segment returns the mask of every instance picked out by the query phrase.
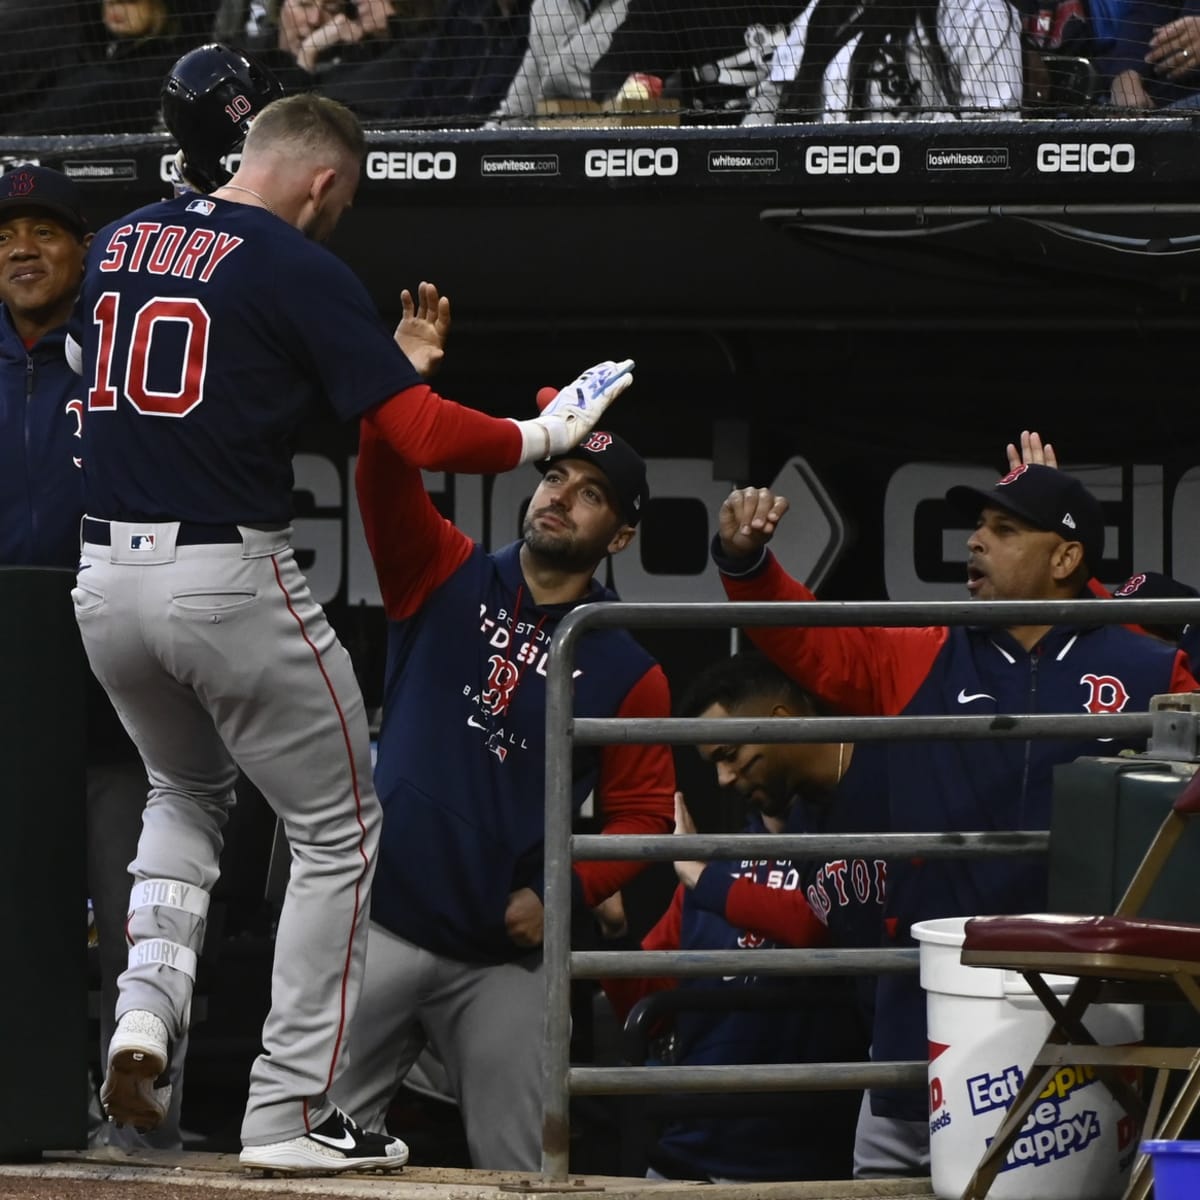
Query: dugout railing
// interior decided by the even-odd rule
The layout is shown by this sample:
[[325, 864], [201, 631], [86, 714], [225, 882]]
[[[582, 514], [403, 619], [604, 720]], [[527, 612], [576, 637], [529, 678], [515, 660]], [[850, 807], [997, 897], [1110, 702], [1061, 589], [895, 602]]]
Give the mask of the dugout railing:
[[712, 743], [916, 740], [1031, 739], [1069, 736], [1150, 738], [1169, 746], [1168, 756], [1188, 757], [1197, 740], [1189, 728], [1200, 716], [1172, 712], [1062, 715], [628, 719], [573, 717], [571, 684], [576, 642], [589, 630], [603, 628], [726, 628], [752, 626], [882, 626], [1176, 623], [1200, 620], [1199, 600], [1123, 600], [1118, 604], [1078, 601], [855, 602], [601, 603], [581, 606], [566, 616], [555, 633], [547, 670], [544, 937], [546, 987], [543, 1176], [560, 1181], [569, 1175], [570, 1095], [622, 1095], [668, 1092], [748, 1092], [859, 1089], [869, 1087], [926, 1086], [925, 1061], [681, 1066], [572, 1066], [570, 1062], [570, 991], [572, 979], [651, 976], [705, 977], [744, 972], [759, 976], [856, 975], [916, 971], [918, 952], [912, 949], [790, 949], [714, 951], [572, 951], [570, 944], [571, 865], [574, 860], [707, 860], [729, 856], [854, 856], [949, 858], [1044, 856], [1049, 848], [1049, 831], [987, 832], [951, 831], [935, 834], [820, 834], [575, 835], [572, 831], [572, 748], [620, 743], [690, 745]]

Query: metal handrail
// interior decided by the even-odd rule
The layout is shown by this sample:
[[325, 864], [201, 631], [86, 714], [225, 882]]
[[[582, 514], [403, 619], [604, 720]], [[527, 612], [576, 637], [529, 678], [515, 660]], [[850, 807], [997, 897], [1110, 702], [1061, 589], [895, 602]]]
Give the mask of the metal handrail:
[[[1200, 620], [1200, 600], [1122, 600], [1115, 605], [1088, 599], [1071, 601], [849, 602], [602, 603], [581, 605], [562, 618], [551, 643], [546, 686], [545, 871], [544, 963], [546, 980], [543, 1150], [542, 1175], [560, 1181], [569, 1175], [569, 1094], [699, 1090], [813, 1090], [923, 1084], [910, 1063], [574, 1068], [569, 1064], [571, 976], [705, 975], [735, 973], [776, 974], [872, 973], [913, 969], [911, 960], [900, 966], [896, 950], [599, 951], [573, 954], [570, 947], [571, 858], [676, 860], [682, 852], [695, 861], [729, 854], [779, 852], [822, 853], [823, 838], [811, 835], [577, 836], [572, 835], [571, 762], [573, 744], [653, 743], [700, 744], [719, 738], [727, 742], [1002, 738], [1033, 739], [1075, 735], [1141, 737], [1153, 732], [1150, 713], [1041, 716], [1010, 715], [945, 717], [732, 719], [728, 720], [573, 718], [571, 685], [577, 641], [596, 628], [702, 628], [746, 626], [895, 627], [958, 625], [1005, 628], [1020, 625], [1177, 624]], [[836, 839], [841, 854], [858, 837], [906, 853], [960, 857], [1045, 853], [1047, 831], [894, 835], [848, 835]]]

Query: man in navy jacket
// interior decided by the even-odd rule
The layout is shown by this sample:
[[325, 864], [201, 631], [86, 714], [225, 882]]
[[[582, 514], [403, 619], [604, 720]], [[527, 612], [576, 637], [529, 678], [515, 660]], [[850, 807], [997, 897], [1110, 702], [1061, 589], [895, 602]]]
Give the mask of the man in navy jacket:
[[[384, 815], [362, 997], [347, 1037], [347, 1065], [334, 1099], [371, 1129], [382, 1130], [392, 1094], [427, 1041], [443, 1063], [463, 1117], [472, 1161], [476, 1168], [537, 1171], [541, 1163], [543, 1022], [542, 907], [546, 667], [551, 639], [560, 619], [580, 603], [617, 598], [593, 576], [606, 557], [629, 546], [648, 498], [644, 461], [619, 435], [597, 430], [576, 449], [537, 464], [542, 473], [517, 542], [490, 553], [438, 513], [415, 470], [364, 424], [357, 473], [359, 503], [388, 618], [387, 665], [375, 781]], [[582, 750], [575, 758], [573, 792], [576, 811], [592, 791], [607, 833], [664, 834], [672, 825], [674, 773], [669, 747], [624, 745]], [[579, 641], [574, 680], [574, 715], [599, 717], [668, 717], [669, 687], [660, 667], [626, 630], [593, 630]], [[621, 887], [644, 864], [581, 861], [573, 872], [575, 906], [593, 908]]]
[[[918, 715], [1145, 711], [1154, 694], [1195, 690], [1198, 686], [1179, 650], [1120, 625], [873, 628], [758, 627], [747, 630], [752, 640], [787, 673], [841, 713], [866, 715]], [[1098, 501], [1072, 476], [1037, 462], [1017, 465], [991, 489], [952, 488], [946, 500], [977, 523], [967, 542], [967, 586], [970, 597], [983, 600], [1075, 599], [1089, 596], [1088, 580], [1103, 556], [1104, 518]], [[1053, 766], [1086, 755], [1111, 756], [1134, 742], [1077, 737], [1052, 740], [902, 741], [889, 744], [887, 774], [890, 829], [900, 832], [1046, 829], [1050, 824]], [[884, 924], [897, 946], [912, 946], [911, 924], [931, 918], [1040, 910], [1046, 900], [1045, 862], [1007, 859], [896, 862], [890, 863]], [[767, 489], [747, 488], [733, 491], [722, 507], [713, 553], [729, 597], [735, 600], [812, 600], [814, 593], [784, 572], [767, 545], [788, 503]], [[890, 975], [879, 978], [872, 1053], [880, 1061], [922, 1058], [926, 1053], [924, 997], [914, 976]], [[894, 1174], [910, 1166], [922, 1148], [883, 1148], [874, 1159], [857, 1147], [858, 1174]], [[909, 1099], [874, 1094], [874, 1114], [919, 1122], [925, 1115], [919, 1093]]]
[[[880, 860], [837, 858], [811, 860], [764, 857], [709, 862], [676, 861], [678, 886], [669, 909], [640, 943], [645, 950], [711, 950], [880, 945], [886, 865]], [[673, 1020], [670, 1062], [677, 1065], [858, 1061], [866, 1057], [873, 991], [870, 978], [760, 977], [750, 973], [715, 978], [609, 979], [602, 986], [623, 1019], [643, 996], [670, 988], [682, 989], [682, 1008]], [[849, 1177], [860, 1093], [845, 1090], [741, 1096], [733, 1110], [705, 1112], [687, 1108], [667, 1119], [647, 1157], [653, 1172], [670, 1178], [724, 1180], [835, 1179]], [[880, 743], [734, 743], [719, 739], [696, 749], [715, 769], [717, 782], [742, 798], [749, 812], [748, 833], [820, 833], [868, 831], [884, 823], [884, 746]], [[747, 651], [712, 664], [690, 682], [678, 715], [706, 719], [738, 718], [759, 720], [817, 715], [813, 699], [763, 656]], [[677, 796], [676, 833], [696, 832], [682, 795]], [[754, 1007], [768, 998], [762, 985], [788, 996], [783, 1006]], [[690, 998], [723, 1000], [717, 1009], [689, 1006]]]
[[[84, 259], [91, 240], [75, 184], [62, 173], [38, 166], [18, 166], [0, 178], [0, 565], [76, 568], [83, 497], [80, 445], [87, 383], [69, 367], [64, 351], [68, 323], [82, 279]], [[102, 993], [100, 1025], [101, 1062], [106, 1062], [120, 972], [128, 956], [124, 930], [131, 882], [127, 864], [135, 855], [148, 784], [138, 756], [101, 689], [88, 672], [87, 821], [88, 880], [96, 917]], [[174, 1048], [169, 1074], [174, 1086], [167, 1122], [151, 1134], [142, 1136], [130, 1127], [105, 1126], [101, 1138], [126, 1147], [179, 1148], [179, 1083], [187, 1042], [186, 1036]]]

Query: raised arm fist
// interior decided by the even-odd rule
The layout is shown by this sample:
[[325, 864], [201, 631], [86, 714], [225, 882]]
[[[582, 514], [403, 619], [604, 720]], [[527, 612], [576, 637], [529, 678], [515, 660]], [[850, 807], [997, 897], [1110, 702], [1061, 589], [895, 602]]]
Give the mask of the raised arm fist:
[[723, 503], [719, 513], [719, 538], [723, 553], [730, 557], [744, 557], [762, 548], [773, 536], [777, 524], [788, 508], [788, 502], [784, 497], [774, 495], [768, 488], [750, 488], [733, 490]]
[[588, 369], [554, 395], [547, 389], [542, 389], [537, 396], [541, 414], [536, 418], [520, 422], [525, 446], [521, 461], [526, 462], [562, 454], [580, 443], [595, 426], [613, 400], [632, 383], [633, 359], [602, 362]]

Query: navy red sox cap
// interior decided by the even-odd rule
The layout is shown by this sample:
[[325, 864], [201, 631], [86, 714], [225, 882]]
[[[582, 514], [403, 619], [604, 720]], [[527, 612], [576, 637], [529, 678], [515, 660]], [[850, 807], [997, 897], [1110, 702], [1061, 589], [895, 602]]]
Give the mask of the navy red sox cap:
[[[1150, 599], [1183, 599], [1200, 597], [1200, 590], [1164, 574], [1148, 571], [1134, 574], [1113, 592], [1113, 598]], [[1170, 641], [1178, 642], [1183, 638], [1186, 625], [1144, 625], [1145, 629]]]
[[581, 444], [563, 454], [534, 463], [543, 474], [553, 464], [568, 459], [584, 460], [596, 466], [606, 476], [616, 508], [628, 525], [636, 526], [641, 518], [649, 499], [646, 466], [644, 461], [628, 442], [615, 433], [594, 429]]
[[1085, 563], [1094, 574], [1103, 556], [1104, 542], [1104, 518], [1100, 503], [1078, 479], [1058, 469], [1038, 464], [1017, 466], [988, 490], [961, 485], [948, 489], [945, 499], [965, 516], [976, 518], [984, 507], [996, 507], [1017, 516], [1038, 529], [1059, 534], [1066, 540], [1079, 542], [1083, 545]]
[[22, 165], [11, 168], [0, 177], [0, 217], [11, 215], [19, 211], [43, 211], [54, 215], [80, 237], [87, 232], [87, 223], [84, 217], [78, 188], [70, 178], [58, 171], [41, 166]]

